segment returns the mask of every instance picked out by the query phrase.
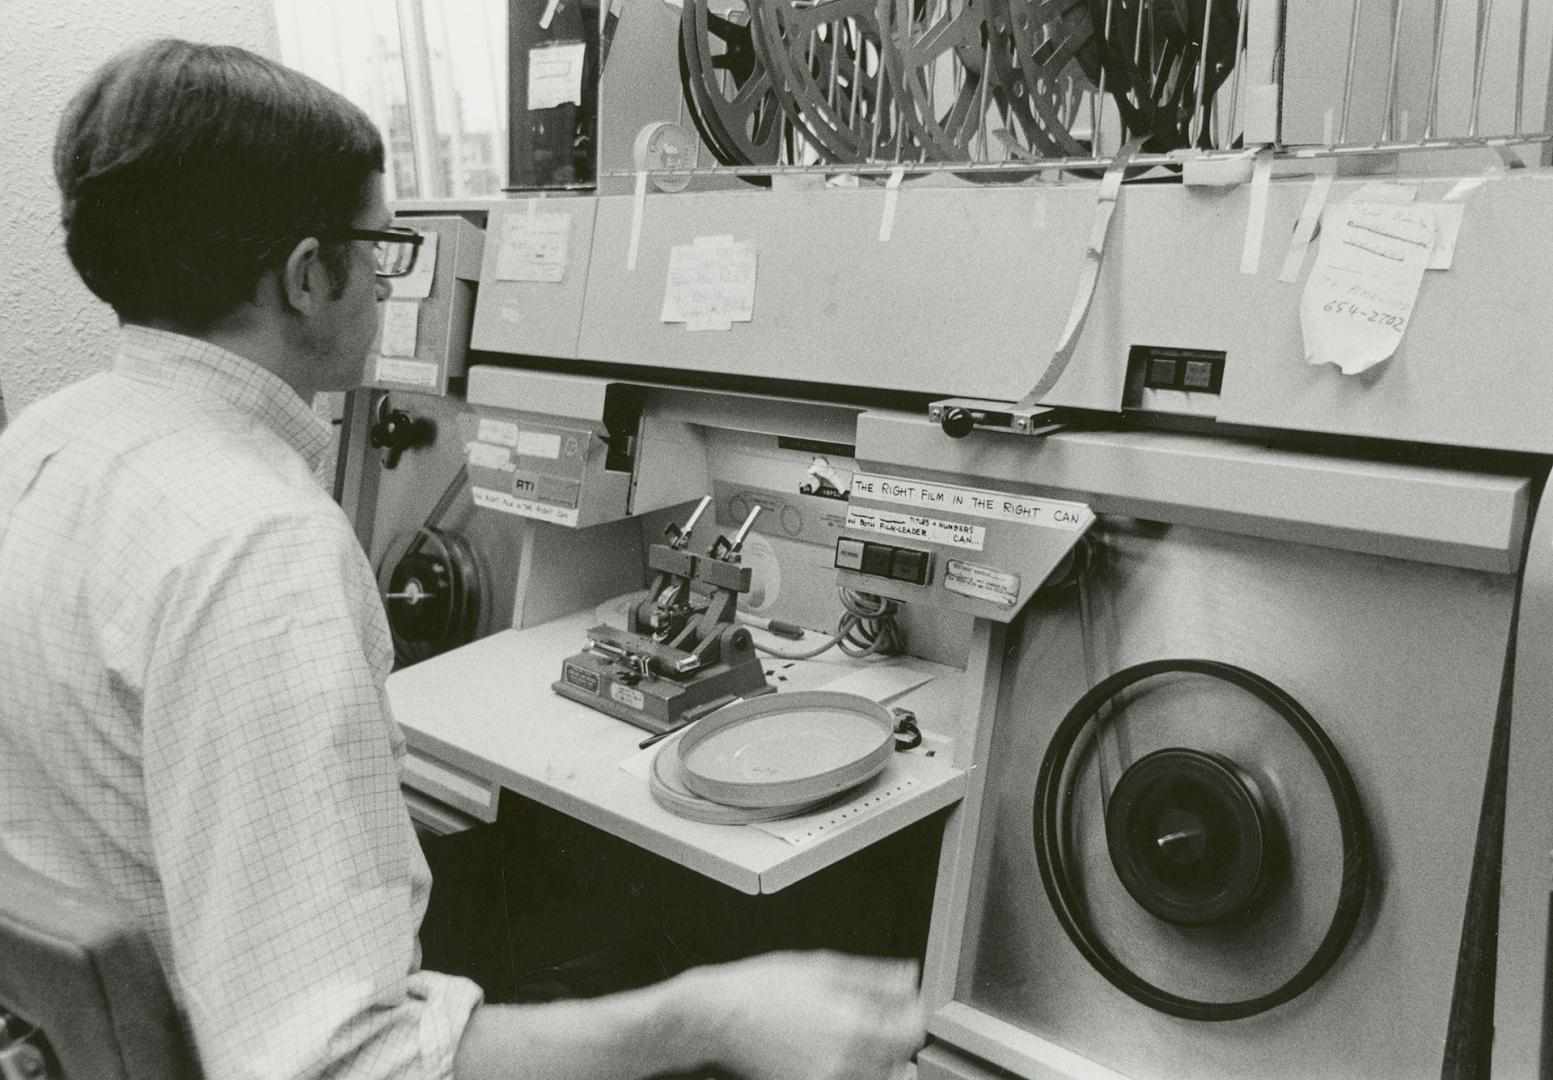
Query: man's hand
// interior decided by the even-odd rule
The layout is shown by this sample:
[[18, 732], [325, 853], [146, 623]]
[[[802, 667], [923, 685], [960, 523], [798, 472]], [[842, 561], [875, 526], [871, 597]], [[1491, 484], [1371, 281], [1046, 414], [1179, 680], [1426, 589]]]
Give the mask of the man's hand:
[[691, 1031], [702, 1035], [713, 1058], [707, 1063], [727, 1070], [745, 1080], [891, 1080], [925, 1040], [925, 1016], [917, 988], [918, 971], [915, 962], [863, 958], [828, 952], [796, 953], [772, 953], [742, 961], [696, 969], [680, 977], [688, 981], [687, 1017]]

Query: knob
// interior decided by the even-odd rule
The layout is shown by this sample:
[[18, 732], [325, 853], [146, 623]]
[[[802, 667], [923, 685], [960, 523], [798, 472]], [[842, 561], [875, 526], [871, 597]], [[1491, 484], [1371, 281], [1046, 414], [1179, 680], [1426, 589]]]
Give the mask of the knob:
[[940, 420], [943, 431], [952, 438], [962, 438], [972, 432], [978, 419], [983, 419], [983, 415], [961, 407], [950, 407], [943, 412]]
[[369, 430], [369, 442], [373, 447], [387, 449], [385, 468], [395, 468], [401, 454], [405, 450], [429, 443], [435, 435], [434, 425], [428, 420], [414, 417], [401, 409], [385, 410]]

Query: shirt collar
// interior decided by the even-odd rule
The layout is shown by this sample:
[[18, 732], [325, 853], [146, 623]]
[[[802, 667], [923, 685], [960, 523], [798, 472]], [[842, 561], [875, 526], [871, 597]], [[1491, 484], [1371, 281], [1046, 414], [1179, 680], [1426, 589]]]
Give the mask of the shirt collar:
[[302, 456], [312, 470], [317, 472], [330, 442], [330, 430], [288, 384], [271, 372], [230, 351], [200, 339], [133, 324], [121, 325], [115, 371], [162, 386], [196, 389], [211, 393], [262, 423]]

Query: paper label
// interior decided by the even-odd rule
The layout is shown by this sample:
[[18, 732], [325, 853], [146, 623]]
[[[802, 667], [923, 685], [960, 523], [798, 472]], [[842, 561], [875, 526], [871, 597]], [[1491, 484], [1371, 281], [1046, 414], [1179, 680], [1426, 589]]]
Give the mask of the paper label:
[[528, 54], [527, 109], [531, 111], [553, 108], [563, 104], [581, 104], [585, 43], [574, 42], [531, 48]]
[[382, 314], [379, 352], [385, 357], [415, 357], [418, 329], [419, 301], [391, 299], [380, 305]]
[[396, 383], [434, 388], [438, 385], [439, 368], [437, 364], [429, 361], [402, 360], [379, 357], [376, 364], [375, 381]]
[[546, 432], [520, 431], [515, 445], [518, 454], [522, 456], [542, 458], [552, 460], [559, 459], [561, 452], [561, 437], [558, 433]]
[[508, 213], [503, 217], [502, 236], [496, 265], [496, 279], [503, 280], [559, 283], [564, 280], [567, 264], [571, 217], [570, 213]]
[[466, 447], [468, 462], [472, 466], [508, 471], [512, 471], [516, 468], [511, 460], [509, 448], [503, 446], [480, 442], [469, 442]]
[[617, 702], [630, 708], [640, 710], [644, 708], [646, 698], [642, 692], [633, 688], [624, 686], [618, 683], [611, 683], [608, 696]]
[[728, 330], [733, 322], [751, 322], [755, 289], [757, 256], [753, 244], [746, 242], [735, 242], [728, 238], [700, 238], [694, 244], [677, 246], [671, 249], [661, 316], [662, 322], [684, 322], [688, 330]]
[[1425, 269], [1435, 247], [1434, 207], [1425, 204], [1348, 201], [1324, 212], [1317, 256], [1301, 298], [1300, 317], [1307, 361], [1314, 364], [1333, 363], [1345, 374], [1359, 373], [1389, 358], [1395, 352], [1410, 319]]
[[946, 561], [943, 583], [945, 590], [1005, 607], [1011, 607], [1018, 601], [1020, 576], [956, 559], [950, 559]]
[[868, 474], [857, 474], [853, 479], [851, 490], [853, 497], [869, 501], [892, 502], [983, 518], [1008, 521], [1073, 531], [1084, 529], [1094, 519], [1088, 505], [1075, 502], [1045, 499]]
[[576, 526], [579, 516], [578, 509], [555, 506], [524, 499], [508, 493], [476, 486], [471, 489], [477, 506], [538, 520], [569, 526]]
[[429, 297], [432, 287], [437, 256], [439, 233], [431, 231], [422, 232], [423, 240], [417, 252], [415, 265], [410, 273], [402, 277], [389, 279], [392, 297], [396, 299], [423, 299]]
[[983, 549], [985, 541], [985, 527], [906, 514], [898, 514], [871, 508], [853, 506], [848, 510], [845, 529], [871, 531], [896, 537], [979, 551]]
[[480, 418], [476, 437], [481, 441], [509, 447], [517, 447], [519, 438], [519, 429], [515, 423], [489, 418]]

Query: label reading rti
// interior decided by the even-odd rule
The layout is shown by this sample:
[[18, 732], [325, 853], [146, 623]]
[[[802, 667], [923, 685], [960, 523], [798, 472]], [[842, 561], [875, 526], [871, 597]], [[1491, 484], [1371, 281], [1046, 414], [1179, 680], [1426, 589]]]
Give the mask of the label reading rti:
[[877, 502], [888, 502], [990, 519], [1015, 522], [1068, 531], [1081, 531], [1093, 520], [1092, 511], [1083, 503], [1015, 495], [999, 492], [934, 484], [922, 481], [866, 474], [855, 474], [850, 491], [854, 499]]

